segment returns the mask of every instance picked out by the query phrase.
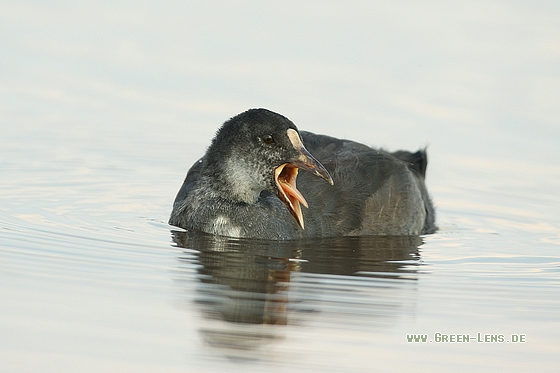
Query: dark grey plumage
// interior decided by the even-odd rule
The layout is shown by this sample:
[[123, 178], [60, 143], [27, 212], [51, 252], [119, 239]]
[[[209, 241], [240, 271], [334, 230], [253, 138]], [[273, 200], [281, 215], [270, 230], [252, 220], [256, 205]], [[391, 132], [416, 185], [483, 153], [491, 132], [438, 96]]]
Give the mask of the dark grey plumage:
[[[332, 177], [333, 186], [316, 176], [326, 177], [317, 173], [300, 171], [297, 181], [297, 188], [308, 202], [309, 208], [302, 211], [306, 229], [301, 228], [279, 196], [273, 170], [282, 164], [293, 162], [301, 155], [286, 135], [288, 128], [297, 131], [296, 126], [284, 116], [264, 109], [252, 109], [230, 119], [220, 128], [204, 156], [192, 166], [175, 200], [169, 224], [188, 229], [226, 236], [269, 239], [295, 239], [307, 237], [354, 236], [363, 235], [414, 235], [435, 232], [434, 208], [424, 182], [427, 159], [424, 149], [414, 153], [402, 151], [391, 153], [373, 149], [363, 144], [302, 131], [300, 134], [306, 149], [326, 168]], [[268, 136], [272, 137], [273, 143], [267, 143]]]

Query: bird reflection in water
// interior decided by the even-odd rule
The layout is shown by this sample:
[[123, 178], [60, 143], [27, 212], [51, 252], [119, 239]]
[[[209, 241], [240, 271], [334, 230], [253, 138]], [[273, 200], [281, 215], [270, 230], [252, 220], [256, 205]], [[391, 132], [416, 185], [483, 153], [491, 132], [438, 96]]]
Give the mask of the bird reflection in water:
[[[420, 258], [418, 248], [423, 241], [417, 236], [390, 236], [346, 237], [285, 241], [242, 239], [214, 236], [209, 234], [180, 231], [172, 231], [173, 240], [178, 246], [195, 253], [194, 263], [191, 255], [182, 259], [197, 267], [197, 296], [196, 303], [205, 321], [199, 329], [204, 341], [213, 346], [238, 350], [253, 350], [269, 342], [283, 338], [283, 331], [277, 327], [292, 324], [299, 324], [297, 314], [312, 314], [320, 311], [305, 306], [306, 299], [316, 298], [321, 289], [320, 281], [327, 279], [330, 283], [340, 281], [342, 287], [348, 286], [348, 279], [366, 280], [359, 284], [375, 288], [395, 288], [390, 291], [399, 291], [397, 283], [415, 281]], [[375, 308], [375, 300], [364, 300], [366, 308]], [[391, 298], [390, 304], [399, 303], [398, 298]], [[369, 309], [374, 315], [380, 313], [374, 309]], [[387, 309], [386, 302], [379, 307]], [[342, 289], [347, 293], [353, 289]]]

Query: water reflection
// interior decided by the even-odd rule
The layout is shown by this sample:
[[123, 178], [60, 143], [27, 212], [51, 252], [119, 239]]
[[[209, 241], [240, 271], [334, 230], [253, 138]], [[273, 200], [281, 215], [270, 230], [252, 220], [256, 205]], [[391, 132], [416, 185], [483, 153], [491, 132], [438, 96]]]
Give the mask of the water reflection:
[[415, 282], [420, 258], [418, 248], [422, 241], [420, 237], [349, 237], [279, 242], [228, 238], [196, 233], [172, 231], [174, 242], [191, 254], [179, 259], [197, 267], [197, 305], [205, 321], [198, 329], [206, 343], [214, 346], [245, 350], [259, 347], [264, 343], [284, 338], [282, 330], [269, 325], [306, 325], [303, 320], [314, 315], [334, 313], [331, 321], [336, 319], [336, 323], [362, 323], [362, 315], [370, 322], [392, 323], [391, 317], [400, 314], [403, 302], [410, 296], [401, 296], [400, 291]]

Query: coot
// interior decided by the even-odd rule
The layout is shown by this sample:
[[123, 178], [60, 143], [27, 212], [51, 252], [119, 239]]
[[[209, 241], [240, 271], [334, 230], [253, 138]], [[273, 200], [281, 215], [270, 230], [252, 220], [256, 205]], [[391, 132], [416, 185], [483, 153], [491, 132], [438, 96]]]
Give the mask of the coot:
[[[417, 235], [435, 232], [434, 208], [424, 182], [427, 159], [425, 149], [414, 153], [403, 151], [390, 153], [355, 142], [298, 130], [288, 118], [266, 109], [250, 109], [226, 121], [216, 134], [205, 155], [192, 166], [174, 202], [169, 224], [191, 230], [226, 236], [279, 240], [319, 237], [376, 235]], [[299, 169], [309, 171], [298, 174]]]

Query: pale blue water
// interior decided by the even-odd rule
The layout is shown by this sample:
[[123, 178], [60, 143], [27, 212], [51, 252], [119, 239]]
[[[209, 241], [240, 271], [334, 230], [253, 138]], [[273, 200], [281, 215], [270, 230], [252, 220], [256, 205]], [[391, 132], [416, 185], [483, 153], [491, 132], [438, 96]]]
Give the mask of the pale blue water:
[[[92, 4], [6, 1], [0, 4], [0, 225], [0, 357], [3, 372], [156, 371], [168, 372], [327, 371], [338, 372], [409, 371], [555, 372], [560, 366], [560, 219], [559, 110], [560, 88], [559, 8], [553, 3], [512, 4], [497, 2], [456, 5], [433, 1], [420, 4], [355, 2], [285, 2], [278, 6], [251, 2], [106, 3]], [[248, 107], [264, 106], [288, 116], [302, 129], [354, 139], [393, 150], [429, 147], [428, 185], [437, 207], [439, 232], [417, 240], [389, 238], [336, 239], [279, 244], [176, 234], [166, 223], [173, 200], [188, 168], [203, 152], [220, 123]], [[438, 343], [438, 334], [469, 336], [469, 343]], [[427, 342], [408, 342], [407, 335], [427, 336]], [[504, 342], [478, 342], [486, 338], [504, 337]]]

